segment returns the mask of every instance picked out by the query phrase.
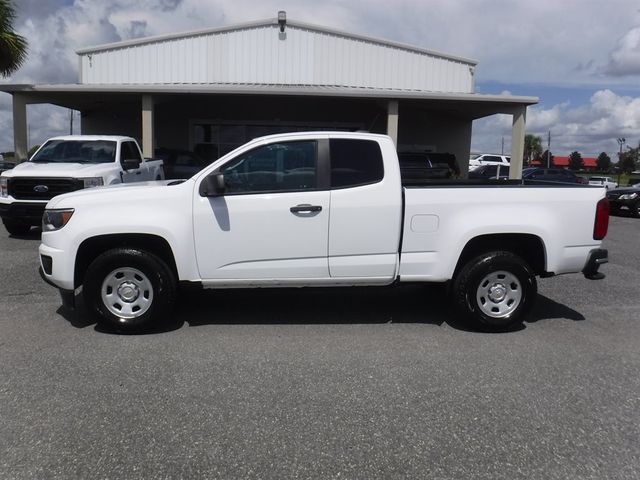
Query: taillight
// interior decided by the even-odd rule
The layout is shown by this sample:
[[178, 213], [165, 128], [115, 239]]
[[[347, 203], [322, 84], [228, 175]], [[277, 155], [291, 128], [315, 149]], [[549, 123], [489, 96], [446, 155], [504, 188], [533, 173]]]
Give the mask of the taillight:
[[596, 240], [602, 240], [606, 235], [608, 230], [609, 218], [609, 210], [610, 212], [609, 202], [607, 198], [603, 198], [597, 203], [593, 237], [595, 241]]

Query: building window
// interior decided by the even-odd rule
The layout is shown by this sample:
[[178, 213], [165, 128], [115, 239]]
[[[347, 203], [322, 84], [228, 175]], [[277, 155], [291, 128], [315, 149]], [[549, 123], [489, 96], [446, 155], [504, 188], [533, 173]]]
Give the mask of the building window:
[[357, 124], [325, 125], [272, 125], [262, 124], [251, 125], [219, 124], [196, 122], [193, 128], [193, 151], [209, 163], [230, 152], [240, 146], [255, 138], [273, 134], [306, 131], [350, 131], [363, 127]]

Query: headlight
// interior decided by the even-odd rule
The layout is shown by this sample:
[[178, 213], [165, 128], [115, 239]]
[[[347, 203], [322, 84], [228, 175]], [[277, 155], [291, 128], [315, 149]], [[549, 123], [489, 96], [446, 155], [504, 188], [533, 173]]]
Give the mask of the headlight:
[[105, 183], [103, 183], [103, 178], [101, 177], [89, 177], [87, 178], [80, 178], [83, 182], [84, 183], [83, 188], [87, 188], [101, 186]]
[[46, 209], [43, 215], [43, 225], [42, 227], [43, 231], [53, 231], [58, 230], [65, 226], [69, 221], [74, 213], [74, 209]]
[[620, 200], [631, 200], [635, 199], [638, 195], [637, 193], [632, 193], [628, 194], [624, 194], [619, 197]]
[[4, 177], [0, 177], [0, 197], [4, 197], [4, 198], [8, 197], [8, 178]]

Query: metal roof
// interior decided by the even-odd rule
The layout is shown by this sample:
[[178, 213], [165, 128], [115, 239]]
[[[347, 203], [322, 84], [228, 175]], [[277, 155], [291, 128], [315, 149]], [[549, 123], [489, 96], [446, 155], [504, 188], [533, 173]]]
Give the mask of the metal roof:
[[[191, 31], [153, 36], [146, 37], [99, 45], [79, 49], [75, 52], [80, 55], [149, 44], [188, 38], [255, 28], [258, 27], [278, 25], [278, 18], [272, 18], [264, 20], [249, 22], [222, 27], [195, 30]], [[459, 62], [466, 63], [475, 67], [479, 61], [429, 49], [420, 48], [412, 45], [380, 38], [347, 32], [322, 26], [287, 19], [286, 25], [303, 29], [350, 39], [359, 40], [428, 55]]]

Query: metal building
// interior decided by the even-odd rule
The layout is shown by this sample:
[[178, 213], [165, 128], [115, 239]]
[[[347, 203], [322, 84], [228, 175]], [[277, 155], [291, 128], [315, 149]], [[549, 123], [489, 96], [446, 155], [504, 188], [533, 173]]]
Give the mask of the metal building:
[[125, 134], [140, 138], [145, 156], [153, 156], [154, 148], [161, 147], [196, 151], [209, 159], [216, 158], [254, 137], [277, 132], [314, 129], [366, 130], [391, 135], [401, 151], [430, 151], [454, 153], [462, 164], [469, 156], [472, 120], [497, 113], [513, 114], [512, 149], [512, 176], [520, 176], [517, 159], [522, 159], [526, 107], [537, 102], [537, 98], [505, 95], [480, 95], [475, 93], [474, 73], [477, 62], [416, 47], [288, 20], [282, 11], [276, 19], [220, 28], [131, 40], [79, 50], [79, 82], [75, 84], [49, 85], [1, 85], [0, 90], [12, 94], [15, 150], [18, 158], [26, 158], [27, 144], [26, 104], [48, 103], [79, 110], [82, 117], [82, 134]]

